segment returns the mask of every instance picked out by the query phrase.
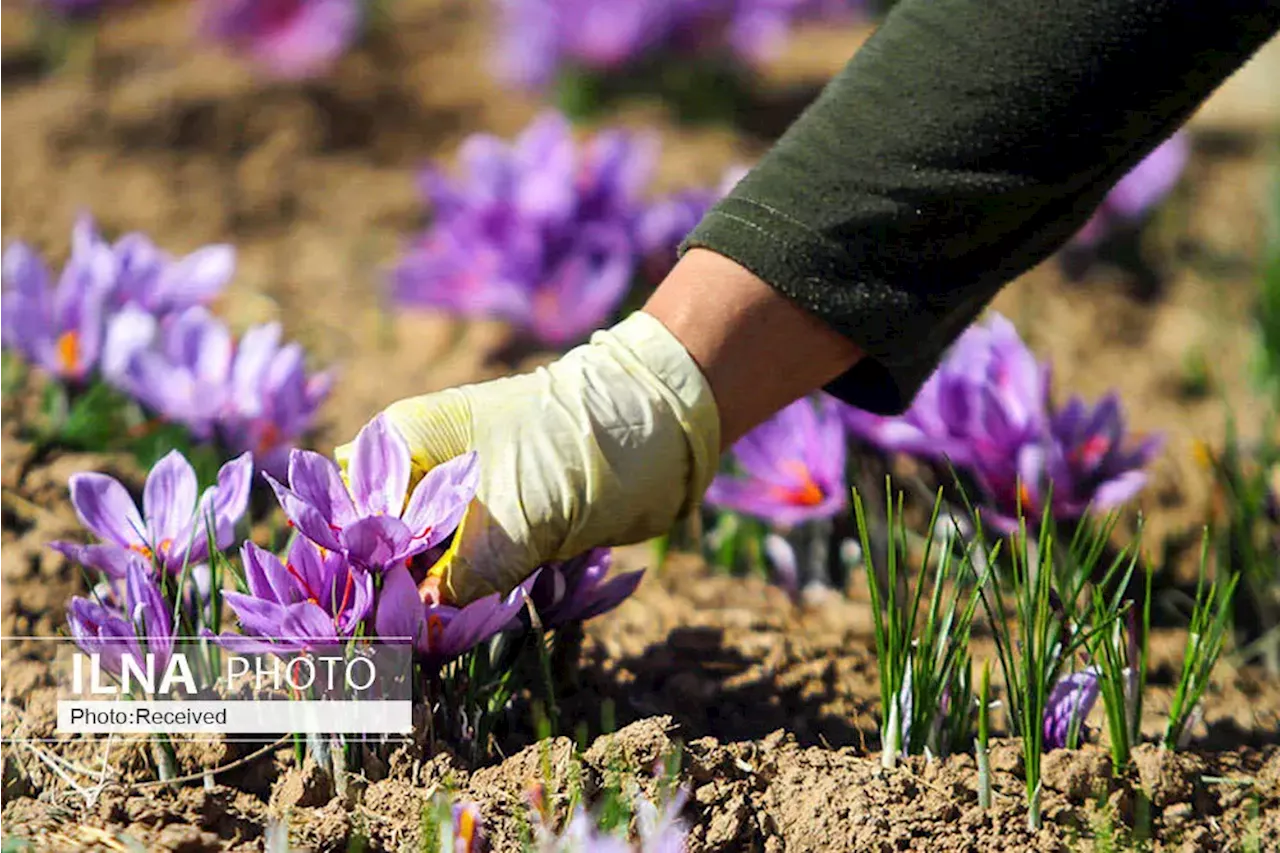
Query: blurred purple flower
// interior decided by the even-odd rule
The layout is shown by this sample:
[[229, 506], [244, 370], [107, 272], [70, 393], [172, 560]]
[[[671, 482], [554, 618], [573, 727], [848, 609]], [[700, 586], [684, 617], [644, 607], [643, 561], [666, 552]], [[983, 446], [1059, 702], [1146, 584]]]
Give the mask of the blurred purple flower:
[[478, 466], [474, 452], [440, 464], [426, 474], [406, 500], [411, 472], [410, 451], [399, 431], [380, 414], [362, 429], [354, 441], [348, 468], [349, 491], [338, 465], [319, 453], [294, 449], [289, 458], [288, 487], [267, 476], [286, 514], [298, 531], [322, 548], [341, 553], [362, 569], [383, 569], [429, 549], [445, 540], [458, 527], [478, 486]]
[[837, 404], [829, 398], [801, 399], [781, 411], [738, 441], [731, 452], [745, 473], [740, 477], [717, 475], [704, 498], [709, 505], [750, 515], [787, 527], [810, 520], [831, 517], [844, 509], [848, 500], [845, 478], [846, 444]]
[[377, 600], [377, 608], [374, 620], [376, 634], [385, 639], [409, 637], [422, 659], [429, 665], [439, 667], [506, 629], [516, 618], [523, 607], [528, 588], [536, 581], [536, 575], [505, 596], [494, 593], [460, 608], [445, 604], [428, 604], [423, 602], [418, 587], [406, 565], [402, 561], [385, 572]]
[[432, 166], [423, 173], [422, 186], [433, 207], [434, 222], [400, 262], [394, 274], [395, 297], [403, 304], [437, 307], [464, 315], [503, 318], [548, 344], [570, 344], [605, 323], [626, 294], [637, 265], [633, 231], [639, 211], [639, 191], [652, 172], [655, 151], [651, 140], [641, 140], [619, 130], [602, 132], [583, 145], [575, 143], [569, 123], [558, 113], [543, 113], [511, 145], [486, 134], [473, 135], [462, 146], [459, 157], [467, 177], [454, 181]]
[[971, 326], [960, 336], [903, 415], [890, 417], [875, 415], [847, 405], [841, 409], [846, 425], [853, 436], [888, 452], [902, 452], [963, 466], [972, 464], [978, 455], [1007, 453], [1010, 448], [1043, 431], [1048, 418], [1049, 368], [1039, 363], [1018, 334], [1012, 323], [994, 311], [986, 324]]
[[[112, 328], [113, 337], [123, 327], [130, 329], [124, 336], [133, 342], [128, 348], [130, 356], [121, 368], [113, 367], [108, 373], [114, 382], [167, 421], [183, 424], [201, 441], [215, 438], [218, 421], [227, 412], [227, 399], [234, 352], [234, 341], [228, 328], [202, 308], [196, 306], [170, 318], [164, 323], [148, 322], [145, 313], [127, 312]], [[149, 334], [154, 340], [142, 344]]]
[[974, 467], [975, 476], [991, 501], [990, 512], [983, 517], [1007, 532], [1016, 528], [1019, 506], [1025, 518], [1037, 519], [1049, 501], [1051, 516], [1058, 520], [1076, 520], [1088, 512], [1106, 511], [1131, 500], [1147, 482], [1146, 467], [1163, 446], [1162, 436], [1150, 436], [1134, 444], [1126, 439], [1119, 399], [1113, 394], [1106, 396], [1092, 409], [1077, 397], [1072, 397], [1065, 406], [1052, 414], [1046, 435], [1018, 446], [1012, 454], [979, 456]]
[[660, 281], [676, 262], [679, 245], [697, 225], [716, 201], [728, 194], [747, 172], [746, 167], [737, 166], [727, 169], [718, 187], [683, 190], [661, 199], [648, 206], [640, 216], [636, 225], [636, 239], [639, 251], [645, 260], [646, 277], [655, 282]]
[[173, 450], [155, 464], [146, 479], [143, 495], [143, 512], [139, 512], [125, 487], [109, 475], [94, 472], [73, 474], [69, 484], [72, 502], [80, 521], [106, 544], [86, 546], [68, 542], [51, 542], [51, 547], [85, 566], [97, 569], [110, 577], [120, 577], [132, 562], [122, 558], [117, 549], [133, 552], [175, 575], [209, 558], [208, 529], [212, 527], [215, 547], [221, 550], [231, 545], [236, 524], [247, 508], [252, 470], [252, 456], [247, 453], [224, 464], [218, 473], [216, 484], [200, 495], [194, 469], [180, 452]]
[[1188, 162], [1190, 151], [1189, 136], [1180, 130], [1155, 149], [1114, 186], [1088, 221], [1071, 239], [1070, 246], [1077, 248], [1092, 248], [1105, 239], [1116, 227], [1139, 223], [1170, 194], [1180, 178]]
[[114, 605], [75, 596], [68, 606], [68, 623], [75, 642], [86, 653], [98, 655], [103, 669], [118, 676], [122, 669], [122, 659], [129, 654], [144, 673], [143, 659], [146, 653], [154, 654], [158, 672], [166, 667], [173, 649], [174, 633], [169, 607], [161, 594], [155, 574], [140, 556], [129, 554], [123, 584], [118, 585], [123, 597]]
[[102, 352], [109, 297], [116, 278], [116, 261], [111, 251], [104, 247], [89, 247], [73, 251], [62, 272], [56, 288], [50, 288], [50, 272], [39, 256], [26, 244], [17, 242], [10, 245], [3, 253], [3, 295], [0, 299], [0, 337], [5, 348], [16, 350], [32, 362], [58, 377], [77, 382], [86, 380], [97, 367]]
[[237, 344], [224, 324], [197, 306], [158, 324], [144, 313], [127, 309], [118, 314], [107, 333], [114, 352], [125, 357], [103, 364], [106, 376], [166, 420], [185, 425], [199, 439], [219, 438], [233, 450], [251, 450], [260, 469], [282, 475], [292, 443], [307, 432], [330, 389], [333, 376], [326, 372], [307, 375], [303, 350], [297, 342], [280, 346], [281, 328], [275, 323], [252, 327]]
[[1051, 515], [1060, 522], [1078, 519], [1087, 511], [1109, 510], [1131, 499], [1147, 481], [1143, 470], [1163, 444], [1158, 436], [1133, 444], [1126, 441], [1120, 403], [1112, 394], [1091, 409], [1075, 396], [1059, 409], [1051, 406], [1051, 373], [1048, 365], [1037, 361], [1008, 320], [994, 312], [986, 325], [972, 327], [962, 334], [903, 416], [881, 417], [846, 405], [840, 409], [850, 434], [886, 452], [903, 452], [941, 463], [949, 463], [972, 474], [984, 492], [984, 519], [1005, 533], [1016, 528], [1018, 513], [1036, 522], [1051, 492]]
[[1043, 730], [1043, 747], [1046, 751], [1066, 747], [1073, 726], [1077, 728], [1081, 741], [1085, 734], [1084, 722], [1097, 700], [1100, 692], [1099, 673], [1095, 667], [1088, 667], [1083, 670], [1060, 678], [1051, 689], [1047, 698]]
[[755, 65], [775, 55], [794, 24], [803, 19], [830, 18], [859, 9], [863, 4], [854, 0], [634, 0], [609, 4], [583, 0], [497, 0], [499, 34], [495, 57], [497, 74], [505, 83], [525, 88], [541, 88], [552, 82], [563, 65], [614, 72], [664, 53], [713, 58], [728, 55], [747, 65]]
[[321, 551], [305, 537], [295, 537], [285, 562], [251, 542], [245, 542], [241, 551], [248, 593], [226, 592], [223, 597], [237, 614], [243, 634], [263, 640], [256, 644], [234, 635], [224, 635], [219, 641], [245, 651], [301, 650], [316, 642], [333, 642], [352, 637], [360, 624], [371, 613], [375, 593], [373, 576], [364, 570], [351, 566], [340, 553]]
[[200, 7], [200, 30], [207, 37], [227, 44], [232, 50], [246, 55], [261, 68], [277, 77], [295, 79], [308, 77], [326, 71], [356, 40], [360, 34], [364, 12], [364, 0], [204, 0]]
[[479, 853], [484, 849], [485, 843], [482, 817], [479, 808], [475, 803], [458, 801], [452, 804], [451, 811], [453, 838], [453, 850], [445, 850], [444, 853]]
[[236, 259], [235, 249], [226, 243], [205, 246], [178, 260], [157, 247], [149, 237], [137, 232], [127, 234], [111, 245], [102, 239], [91, 216], [80, 216], [73, 231], [73, 254], [87, 255], [105, 248], [111, 252], [116, 262], [115, 278], [110, 289], [109, 302], [113, 309], [132, 304], [158, 317], [208, 303], [223, 291], [234, 274]]
[[293, 443], [310, 429], [332, 386], [333, 374], [328, 371], [308, 375], [303, 347], [295, 341], [281, 346], [281, 326], [276, 322], [250, 328], [237, 344], [230, 377], [230, 402], [233, 415], [224, 418], [219, 426], [221, 436], [232, 449], [252, 450], [259, 468], [274, 475], [284, 475]]
[[606, 548], [598, 548], [572, 559], [543, 565], [529, 591], [529, 596], [544, 628], [549, 629], [570, 623], [586, 621], [613, 609], [634, 592], [644, 574], [643, 570], [628, 572], [606, 581], [612, 561], [611, 552]]

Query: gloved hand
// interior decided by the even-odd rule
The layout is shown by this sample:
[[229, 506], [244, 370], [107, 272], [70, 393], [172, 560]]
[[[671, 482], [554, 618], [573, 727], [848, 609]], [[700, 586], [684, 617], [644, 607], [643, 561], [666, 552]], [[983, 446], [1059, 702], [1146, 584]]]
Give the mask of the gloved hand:
[[[384, 411], [411, 447], [415, 480], [435, 465], [469, 451], [478, 451], [481, 475], [477, 495], [450, 548], [424, 586], [424, 597], [441, 589], [448, 601], [463, 604], [495, 591], [508, 592], [541, 563], [573, 557], [593, 547], [639, 542], [667, 531], [676, 519], [695, 508], [715, 473], [719, 454], [719, 417], [708, 381], [682, 344], [655, 317], [637, 312], [611, 329], [600, 332], [547, 367], [534, 372], [397, 401]], [[344, 469], [350, 453], [349, 443], [334, 452]]]

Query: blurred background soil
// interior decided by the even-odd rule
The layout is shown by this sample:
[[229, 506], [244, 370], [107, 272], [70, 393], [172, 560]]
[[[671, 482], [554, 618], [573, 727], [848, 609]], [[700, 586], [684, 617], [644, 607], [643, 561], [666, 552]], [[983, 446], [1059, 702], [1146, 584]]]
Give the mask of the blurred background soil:
[[[217, 309], [237, 328], [272, 318], [341, 376], [326, 408], [320, 449], [347, 439], [382, 406], [400, 397], [511, 372], [503, 326], [388, 310], [382, 273], [425, 219], [414, 174], [430, 158], [450, 159], [460, 139], [479, 130], [510, 137], [541, 109], [537, 101], [504, 91], [488, 75], [486, 2], [427, 0], [397, 4], [396, 26], [344, 58], [335, 73], [297, 86], [264, 83], [238, 61], [192, 44], [185, 4], [146, 4], [107, 15], [93, 56], [53, 76], [37, 75], [25, 16], [4, 11], [0, 222], [5, 242], [19, 238], [61, 258], [77, 212], [90, 210], [108, 234], [140, 229], [177, 254], [214, 241], [236, 244], [238, 276]], [[1141, 778], [1109, 781], [1100, 749], [1053, 759], [1046, 805], [1049, 827], [1036, 837], [1021, 828], [1018, 761], [1009, 747], [998, 765], [1002, 807], [988, 814], [976, 810], [967, 756], [929, 765], [916, 761], [883, 779], [867, 743], [874, 742], [877, 683], [868, 607], [858, 597], [797, 604], [763, 582], [714, 576], [696, 559], [677, 558], [652, 571], [632, 601], [588, 626], [580, 681], [564, 702], [594, 728], [601, 700], [611, 699], [624, 730], [592, 747], [586, 776], [600, 781], [609, 744], [624, 744], [640, 781], [674, 738], [689, 744], [695, 850], [1048, 850], [1086, 833], [1097, 803], [1131, 814], [1138, 782], [1163, 790], [1153, 815], [1164, 849], [1223, 850], [1260, 826], [1270, 839], [1280, 838], [1280, 753], [1275, 744], [1280, 686], [1224, 665], [1209, 699], [1199, 752], [1175, 759], [1146, 754]], [[1153, 275], [1102, 265], [1075, 282], [1054, 258], [1022, 277], [996, 300], [1039, 355], [1052, 359], [1057, 391], [1094, 397], [1117, 388], [1136, 430], [1166, 432], [1169, 444], [1141, 501], [1152, 542], [1196, 536], [1210, 498], [1208, 473], [1195, 461], [1194, 441], [1221, 442], [1228, 402], [1246, 438], [1258, 435], [1263, 409], [1249, 382], [1257, 261], [1280, 124], [1280, 45], [1274, 44], [1195, 118], [1192, 166], [1145, 240], [1160, 264]], [[315, 790], [285, 750], [221, 777], [212, 789], [137, 788], [145, 770], [138, 745], [116, 744], [115, 771], [90, 811], [32, 750], [8, 749], [4, 758], [5, 828], [56, 848], [124, 849], [113, 833], [123, 829], [158, 850], [259, 849], [268, 818], [288, 813], [297, 842], [340, 850], [359, 829], [377, 850], [415, 849], [422, 799], [447, 775], [483, 804], [498, 843], [511, 837], [523, 790], [541, 772], [535, 746], [472, 774], [447, 756], [393, 762], [390, 778], [370, 784], [358, 806]], [[91, 468], [138, 479], [118, 458], [35, 454], [15, 430], [29, 400], [5, 399], [3, 435], [3, 634], [55, 634], [66, 602], [84, 583], [45, 543], [77, 528], [64, 493], [69, 474]], [[664, 149], [654, 191], [714, 184], [728, 164], [751, 163], [866, 36], [865, 29], [803, 29], [768, 73], [760, 106], [739, 128], [678, 126], [658, 104], [632, 104], [607, 119], [660, 132]], [[3, 650], [6, 729], [52, 731], [52, 694], [38, 648], [10, 641]], [[1183, 637], [1156, 636], [1150, 727], [1164, 711]], [[184, 772], [242, 757], [227, 744], [185, 754]], [[1189, 387], [1187, 358], [1200, 351], [1208, 368], [1208, 389]], [[653, 566], [650, 551], [625, 549], [620, 563]], [[1213, 776], [1248, 776], [1252, 786], [1205, 784]], [[94, 768], [102, 757], [95, 744], [75, 760]]]

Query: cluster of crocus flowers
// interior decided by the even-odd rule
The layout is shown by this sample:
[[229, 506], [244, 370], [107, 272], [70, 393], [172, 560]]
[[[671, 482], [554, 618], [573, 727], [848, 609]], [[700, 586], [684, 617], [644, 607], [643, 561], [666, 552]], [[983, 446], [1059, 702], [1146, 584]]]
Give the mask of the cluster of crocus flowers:
[[458, 314], [505, 319], [540, 341], [554, 345], [573, 343], [604, 323], [622, 302], [638, 263], [634, 226], [641, 211], [640, 191], [653, 173], [655, 142], [620, 130], [604, 131], [579, 144], [567, 120], [554, 111], [539, 116], [511, 145], [485, 133], [472, 136], [463, 143], [459, 158], [465, 177], [456, 181], [434, 166], [424, 171], [420, 184], [433, 209], [432, 227], [413, 243], [393, 275], [396, 299], [406, 305], [441, 308]]
[[223, 322], [198, 306], [161, 320], [133, 309], [124, 312], [111, 331], [122, 342], [116, 349], [128, 355], [119, 363], [104, 367], [108, 379], [166, 421], [184, 425], [198, 439], [218, 442], [233, 451], [251, 451], [262, 470], [282, 473], [294, 443], [310, 429], [332, 385], [332, 372], [309, 372], [301, 345], [296, 342], [282, 343], [282, 329], [277, 322], [250, 327], [237, 341]]
[[251, 327], [239, 340], [204, 307], [223, 291], [235, 272], [235, 252], [229, 245], [211, 245], [178, 259], [160, 249], [145, 235], [131, 232], [112, 244], [102, 238], [91, 219], [82, 216], [73, 230], [71, 254], [55, 284], [45, 262], [28, 245], [16, 241], [3, 252], [3, 345], [70, 385], [82, 386], [101, 378], [167, 422], [183, 424], [197, 439], [218, 441], [234, 452], [253, 451], [257, 463], [269, 470], [281, 470], [291, 444], [309, 430], [332, 382], [329, 373], [309, 374], [300, 344], [283, 344], [278, 323]]
[[887, 452], [903, 452], [969, 473], [982, 491], [984, 520], [1003, 532], [1015, 529], [1019, 515], [1034, 520], [1047, 509], [1057, 521], [1074, 521], [1089, 511], [1107, 510], [1128, 501], [1144, 486], [1147, 476], [1143, 469], [1158, 452], [1162, 441], [1156, 436], [1135, 442], [1127, 437], [1118, 397], [1110, 394], [1093, 407], [1075, 396], [1059, 407], [1052, 403], [1049, 365], [1037, 361], [1008, 320], [994, 312], [988, 322], [963, 332], [904, 415], [888, 417], [874, 415], [845, 406], [844, 421], [854, 437]]
[[463, 316], [504, 320], [537, 342], [557, 348], [576, 343], [608, 322], [618, 309], [639, 273], [656, 282], [673, 266], [677, 246], [715, 200], [739, 179], [744, 170], [730, 169], [719, 188], [696, 189], [648, 202], [641, 193], [652, 176], [656, 158], [656, 139], [610, 128], [578, 141], [568, 121], [558, 112], [541, 113], [511, 144], [484, 133], [470, 136], [459, 149], [460, 177], [452, 177], [435, 165], [423, 171], [419, 184], [433, 211], [430, 227], [412, 242], [392, 273], [395, 300], [404, 306], [432, 308]]
[[1089, 220], [1071, 239], [1069, 247], [1075, 249], [1091, 249], [1119, 229], [1132, 228], [1142, 223], [1161, 202], [1171, 194], [1185, 170], [1190, 154], [1190, 142], [1186, 131], [1178, 131], [1144, 158], [1111, 189]]
[[122, 483], [107, 475], [92, 472], [73, 475], [69, 484], [72, 503], [82, 524], [100, 540], [94, 544], [55, 542], [50, 546], [103, 578], [91, 598], [73, 597], [67, 612], [72, 636], [85, 651], [101, 653], [107, 671], [119, 673], [121, 656], [147, 650], [160, 656], [172, 649], [175, 631], [173, 604], [166, 601], [163, 588], [196, 604], [189, 613], [198, 620], [204, 599], [213, 593], [208, 587], [210, 547], [221, 551], [233, 543], [236, 525], [247, 509], [253, 465], [247, 453], [223, 465], [213, 486], [200, 493], [195, 470], [179, 452], [172, 451], [157, 463], [146, 479], [140, 510]]
[[[601, 548], [571, 560], [542, 566], [517, 588], [460, 606], [424, 597], [419, 589], [459, 527], [476, 494], [479, 461], [473, 453], [435, 466], [410, 490], [411, 456], [401, 434], [381, 415], [358, 434], [345, 476], [335, 462], [314, 452], [295, 450], [289, 456], [287, 486], [266, 474], [296, 535], [281, 557], [249, 541], [240, 544], [244, 584], [238, 591], [201, 588], [197, 600], [218, 594], [238, 617], [241, 633], [216, 633], [219, 626], [202, 623], [202, 630], [226, 646], [247, 652], [294, 653], [359, 638], [410, 642], [427, 668], [435, 670], [498, 633], [530, 628], [529, 608], [538, 614], [537, 627], [548, 631], [608, 612], [633, 593], [643, 573], [638, 571], [609, 576], [610, 552]], [[147, 477], [140, 510], [121, 483], [101, 473], [76, 474], [71, 481], [71, 498], [82, 523], [101, 540], [94, 544], [59, 542], [52, 547], [105, 578], [93, 600], [75, 598], [68, 613], [74, 638], [88, 650], [113, 642], [121, 654], [136, 652], [136, 641], [150, 633], [172, 637], [171, 604], [155, 607], [165, 588], [175, 592], [181, 580], [206, 578], [211, 547], [221, 552], [235, 545], [235, 525], [247, 506], [253, 463], [248, 453], [222, 466], [216, 484], [200, 495], [192, 466], [175, 450], [159, 462]]]
[[507, 84], [523, 88], [541, 88], [552, 82], [563, 67], [574, 67], [599, 72], [620, 72], [654, 59], [678, 56], [719, 61], [726, 59], [750, 68], [774, 56], [797, 21], [849, 13], [863, 4], [847, 0], [629, 0], [605, 5], [587, 0], [498, 0], [497, 73]]
[[199, 5], [199, 30], [202, 35], [249, 59], [257, 67], [272, 76], [287, 79], [302, 79], [326, 72], [359, 38], [366, 13], [366, 0], [204, 0]]

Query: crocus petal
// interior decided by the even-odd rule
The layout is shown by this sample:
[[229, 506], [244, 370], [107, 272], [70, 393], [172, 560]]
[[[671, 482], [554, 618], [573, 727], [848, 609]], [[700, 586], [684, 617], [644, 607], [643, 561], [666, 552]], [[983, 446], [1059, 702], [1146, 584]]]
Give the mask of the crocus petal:
[[90, 530], [101, 538], [127, 548], [135, 546], [144, 547], [147, 528], [132, 499], [124, 487], [116, 480], [106, 475], [91, 472], [72, 475], [69, 481], [70, 496], [80, 521]]
[[208, 301], [224, 289], [234, 274], [236, 255], [233, 246], [223, 244], [203, 247], [168, 267], [160, 275], [156, 287], [154, 308], [159, 309], [188, 306]]
[[612, 610], [633, 594], [646, 572], [642, 569], [621, 574], [595, 587], [585, 599], [584, 605], [577, 609], [572, 617], [573, 621], [586, 621]]
[[95, 569], [112, 578], [121, 579], [125, 577], [130, 564], [142, 558], [136, 553], [114, 544], [84, 545], [70, 542], [54, 541], [49, 544], [52, 549], [61, 553], [69, 559], [87, 568]]
[[286, 613], [281, 626], [281, 634], [287, 640], [306, 640], [309, 648], [318, 645], [340, 644], [343, 640], [338, 635], [332, 618], [319, 606], [306, 601], [286, 608]]
[[387, 516], [367, 516], [341, 530], [341, 539], [345, 553], [352, 562], [362, 567], [373, 569], [380, 569], [389, 564], [423, 550], [426, 546], [414, 542], [412, 532], [400, 519]]
[[[241, 549], [241, 556], [247, 585], [252, 596], [263, 601], [283, 605], [294, 603], [304, 597], [297, 594], [294, 581], [276, 556], [252, 542], [245, 542]], [[295, 541], [305, 541], [301, 536]]]
[[[199, 522], [202, 532], [211, 517], [217, 545], [219, 549], [227, 548], [233, 540], [235, 526], [247, 510], [251, 489], [253, 469], [253, 456], [246, 452], [224, 464], [219, 470], [216, 483], [200, 502]], [[200, 550], [203, 554], [203, 546], [192, 551]]]
[[277, 603], [261, 598], [232, 591], [227, 591], [223, 593], [224, 601], [236, 612], [242, 631], [248, 634], [269, 638], [283, 634], [283, 624], [286, 613], [285, 607]]
[[289, 466], [289, 484], [299, 498], [316, 509], [326, 520], [340, 527], [357, 520], [357, 512], [342, 478], [340, 469], [329, 459], [318, 453], [311, 451], [296, 449], [290, 453]]
[[377, 636], [381, 638], [406, 638], [415, 643], [419, 640], [424, 626], [424, 607], [413, 579], [406, 566], [402, 563], [384, 573], [382, 587], [378, 595], [374, 625]]
[[179, 451], [171, 450], [150, 471], [146, 480], [143, 497], [143, 510], [148, 523], [149, 536], [152, 547], [158, 551], [183, 553], [189, 545], [195, 511], [198, 485], [194, 469]]
[[479, 482], [479, 463], [477, 453], [471, 452], [438, 465], [426, 474], [414, 489], [402, 518], [416, 540], [424, 549], [435, 546], [456, 530], [477, 490]]
[[299, 532], [318, 545], [332, 551], [341, 551], [343, 546], [326, 518], [313, 506], [302, 499], [290, 489], [284, 486], [269, 475], [264, 474], [286, 515]]
[[355, 439], [353, 452], [349, 464], [350, 492], [358, 508], [365, 515], [385, 514], [399, 517], [403, 509], [410, 476], [410, 453], [407, 445], [396, 427], [389, 422], [385, 415], [378, 415], [361, 430]]

